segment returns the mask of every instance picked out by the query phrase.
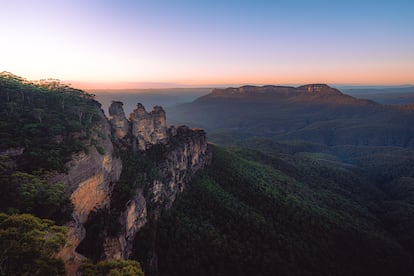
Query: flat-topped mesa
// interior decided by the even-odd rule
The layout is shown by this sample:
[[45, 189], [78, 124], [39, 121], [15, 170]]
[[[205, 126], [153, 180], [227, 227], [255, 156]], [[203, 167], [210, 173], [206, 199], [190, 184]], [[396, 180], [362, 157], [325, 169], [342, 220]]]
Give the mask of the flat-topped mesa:
[[128, 134], [130, 126], [123, 109], [123, 103], [119, 101], [112, 101], [112, 103], [109, 108], [109, 115], [110, 115], [109, 119], [114, 131], [115, 135], [118, 139], [122, 139], [123, 138]]
[[325, 84], [307, 84], [299, 87], [267, 85], [263, 86], [253, 86], [249, 85], [243, 86], [236, 88], [231, 87], [223, 89], [213, 89], [211, 93], [205, 96], [199, 99], [221, 97], [239, 97], [264, 96], [266, 97], [270, 95], [298, 96], [303, 94], [310, 95], [339, 95], [343, 94], [340, 91]]
[[142, 104], [138, 103], [136, 108], [130, 115], [129, 121], [131, 122], [131, 133], [134, 138], [133, 146], [139, 150], [147, 150], [153, 145], [161, 143], [162, 144], [166, 144], [168, 141], [167, 131], [166, 118], [165, 112], [161, 106], [155, 106], [151, 112], [147, 113], [144, 106]]
[[327, 85], [328, 84], [308, 84], [296, 88], [299, 90], [305, 90], [309, 93], [313, 93], [313, 94], [317, 93], [324, 94], [342, 94], [340, 91]]

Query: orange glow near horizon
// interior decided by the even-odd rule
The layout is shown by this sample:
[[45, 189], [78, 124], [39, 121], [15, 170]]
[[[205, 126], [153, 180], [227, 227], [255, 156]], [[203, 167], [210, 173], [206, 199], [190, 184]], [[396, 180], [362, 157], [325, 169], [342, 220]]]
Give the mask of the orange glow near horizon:
[[414, 37], [412, 33], [414, 18], [411, 13], [414, 4], [389, 2], [380, 4], [367, 1], [333, 1], [328, 5], [311, 1], [215, 1], [139, 1], [121, 0], [117, 1], [47, 0], [36, 1], [18, 0], [5, 2], [0, 11], [0, 31], [4, 40], [0, 45], [0, 71], [7, 71], [31, 80], [56, 78], [83, 89], [114, 89], [233, 86], [249, 84], [264, 85], [320, 83], [343, 85], [395, 85], [414, 84]]
[[[211, 68], [205, 70], [202, 74], [198, 73], [203, 69], [195, 65], [193, 70], [182, 70], [173, 75], [169, 68], [162, 70], [160, 69], [158, 74], [151, 72], [144, 76], [135, 77], [131, 74], [128, 80], [122, 80], [122, 72], [111, 76], [108, 71], [102, 72], [102, 78], [96, 69], [90, 79], [83, 78], [79, 80], [75, 79], [69, 80], [65, 79], [65, 74], [49, 76], [31, 75], [23, 69], [22, 73], [11, 70], [6, 70], [31, 80], [45, 79], [50, 77], [59, 79], [75, 87], [86, 90], [103, 89], [131, 89], [191, 87], [222, 87], [248, 85], [299, 85], [313, 83], [325, 83], [333, 85], [414, 85], [414, 64], [405, 63], [395, 64], [390, 63], [386, 66], [381, 66], [369, 64], [326, 64], [322, 65], [312, 64], [293, 64], [256, 66], [246, 65], [234, 69], [230, 66], [223, 66], [215, 70]], [[186, 79], [181, 78], [186, 75]]]
[[168, 79], [168, 81], [151, 81], [145, 82], [135, 81], [106, 81], [102, 82], [96, 81], [91, 82], [85, 81], [69, 81], [73, 86], [88, 90], [99, 89], [143, 89], [147, 88], [202, 87], [217, 87], [238, 86], [250, 84], [253, 85], [299, 85], [313, 83], [325, 83], [333, 85], [414, 85], [414, 65], [391, 65], [386, 68], [375, 66], [362, 66], [356, 67], [349, 65], [347, 66], [335, 66], [318, 71], [312, 71], [311, 68], [306, 68], [297, 66], [286, 66], [271, 75], [260, 74], [260, 69], [257, 73], [251, 72], [243, 75], [229, 74], [222, 72], [220, 77], [214, 76], [196, 76], [192, 79]]

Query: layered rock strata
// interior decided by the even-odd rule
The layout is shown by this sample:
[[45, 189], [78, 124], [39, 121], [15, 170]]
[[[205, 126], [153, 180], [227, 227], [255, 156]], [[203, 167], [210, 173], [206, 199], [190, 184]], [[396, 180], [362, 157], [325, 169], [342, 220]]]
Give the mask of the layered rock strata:
[[[154, 165], [158, 176], [154, 179], [146, 178], [144, 173], [145, 184], [133, 193], [118, 217], [121, 228], [118, 236], [106, 236], [103, 242], [103, 251], [101, 255], [103, 259], [127, 259], [131, 254], [135, 237], [139, 230], [149, 221], [158, 219], [164, 209], [171, 208], [178, 194], [183, 191], [195, 173], [209, 164], [211, 159], [211, 152], [208, 146], [205, 131], [198, 129], [191, 129], [185, 126], [167, 128], [165, 111], [160, 106], [156, 106], [150, 113], [139, 103], [127, 120], [121, 102], [113, 102], [109, 110], [110, 115], [109, 124], [103, 114], [101, 120], [92, 131], [100, 134], [92, 137], [104, 149], [98, 152], [97, 148], [91, 145], [87, 151], [73, 155], [71, 160], [67, 165], [68, 173], [55, 175], [50, 178], [50, 182], [61, 182], [67, 184], [74, 207], [73, 220], [68, 225], [68, 242], [58, 256], [63, 258], [69, 275], [76, 275], [79, 265], [85, 257], [75, 251], [86, 235], [85, 225], [91, 212], [101, 209], [111, 210], [111, 193], [120, 178], [123, 164], [118, 156], [114, 154], [114, 146], [124, 150], [131, 150], [138, 154], [146, 155], [154, 146], [159, 145], [156, 149], [160, 155]], [[107, 233], [104, 228], [102, 233]]]
[[[157, 180], [147, 181], [144, 189], [138, 189], [126, 206], [120, 218], [120, 223], [122, 227], [122, 233], [117, 237], [107, 237], [104, 244], [104, 254], [106, 259], [126, 259], [130, 256], [134, 239], [138, 231], [150, 220], [157, 220], [163, 210], [171, 208], [178, 194], [183, 191], [186, 185], [195, 173], [209, 164], [211, 160], [211, 153], [208, 147], [206, 133], [200, 129], [191, 129], [186, 126], [175, 127], [171, 126], [167, 131], [165, 111], [157, 105], [149, 114], [141, 104], [137, 104], [137, 108], [131, 113], [129, 122], [131, 126], [130, 133], [122, 137], [116, 135], [117, 142], [139, 151], [143, 154], [153, 146], [159, 144], [163, 145], [162, 158], [155, 164], [158, 175]], [[122, 114], [118, 108], [123, 106], [118, 102], [113, 102], [109, 110], [116, 110]], [[111, 120], [113, 131], [115, 135], [120, 122]]]

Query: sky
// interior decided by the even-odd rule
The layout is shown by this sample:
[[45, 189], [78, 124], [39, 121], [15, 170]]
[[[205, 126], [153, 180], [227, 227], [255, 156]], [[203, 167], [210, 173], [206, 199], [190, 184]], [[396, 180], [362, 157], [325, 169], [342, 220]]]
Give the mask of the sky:
[[414, 0], [373, 0], [329, 0], [124, 0], [0, 0], [0, 71], [8, 71], [28, 79], [56, 78], [84, 88], [125, 88], [215, 86], [254, 84], [302, 84], [309, 83], [387, 85], [414, 84]]

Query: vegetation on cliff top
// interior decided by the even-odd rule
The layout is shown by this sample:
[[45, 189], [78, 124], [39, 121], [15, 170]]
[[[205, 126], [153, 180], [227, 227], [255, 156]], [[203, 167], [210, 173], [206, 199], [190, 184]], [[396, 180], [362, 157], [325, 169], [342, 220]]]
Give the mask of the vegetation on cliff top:
[[88, 94], [81, 90], [75, 89], [56, 81], [47, 81], [36, 83], [29, 82], [13, 75], [2, 73], [0, 78], [0, 152], [9, 149], [23, 149], [22, 154], [16, 159], [20, 170], [27, 172], [32, 172], [45, 170], [49, 171], [53, 170], [64, 171], [66, 162], [70, 160], [71, 154], [79, 151], [86, 150], [86, 146], [90, 143], [89, 139], [91, 135], [91, 126], [102, 119], [102, 115], [99, 103], [93, 99], [93, 95]]
[[81, 90], [75, 89], [63, 84], [56, 80], [42, 81], [34, 83], [8, 73], [2, 72], [0, 76], [0, 150], [2, 153], [0, 179], [0, 211], [10, 213], [30, 213], [43, 218], [52, 219], [61, 224], [70, 219], [72, 208], [68, 193], [68, 188], [61, 184], [51, 184], [47, 182], [48, 174], [53, 171], [64, 172], [68, 169], [64, 166], [71, 158], [72, 154], [81, 151], [87, 151], [89, 146], [94, 146], [99, 150], [100, 145], [94, 137], [100, 134], [92, 133], [104, 118], [98, 102], [93, 99], [93, 95], [88, 94]]
[[[65, 271], [62, 260], [51, 258], [65, 242], [64, 229], [54, 225], [51, 221], [40, 218], [52, 219], [62, 225], [70, 219], [73, 209], [69, 196], [70, 188], [60, 183], [49, 183], [48, 179], [56, 172], [63, 173], [67, 171], [65, 164], [70, 161], [73, 154], [82, 151], [87, 152], [90, 146], [94, 146], [101, 155], [105, 153], [98, 140], [106, 139], [99, 129], [105, 119], [98, 103], [91, 95], [63, 84], [56, 80], [41, 81], [34, 83], [8, 73], [2, 72], [0, 76], [0, 211], [9, 215], [1, 215], [0, 228], [0, 261], [1, 275], [64, 275]], [[29, 213], [39, 217], [32, 216], [20, 213]]]

